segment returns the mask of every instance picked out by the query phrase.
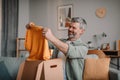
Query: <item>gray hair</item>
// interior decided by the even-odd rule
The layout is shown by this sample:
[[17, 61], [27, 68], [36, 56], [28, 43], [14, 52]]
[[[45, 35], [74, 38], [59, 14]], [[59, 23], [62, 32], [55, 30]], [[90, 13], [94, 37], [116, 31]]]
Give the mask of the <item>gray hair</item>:
[[71, 17], [71, 22], [75, 22], [80, 23], [80, 28], [82, 29], [86, 29], [87, 25], [87, 22], [85, 21], [86, 20], [80, 17], [73, 17], [72, 19]]

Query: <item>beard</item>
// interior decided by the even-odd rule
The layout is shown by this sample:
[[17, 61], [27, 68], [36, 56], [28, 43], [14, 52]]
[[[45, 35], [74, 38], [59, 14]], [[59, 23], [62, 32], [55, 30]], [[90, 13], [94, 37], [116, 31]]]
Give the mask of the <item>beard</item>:
[[70, 38], [74, 38], [75, 36], [75, 34], [69, 34], [68, 37]]

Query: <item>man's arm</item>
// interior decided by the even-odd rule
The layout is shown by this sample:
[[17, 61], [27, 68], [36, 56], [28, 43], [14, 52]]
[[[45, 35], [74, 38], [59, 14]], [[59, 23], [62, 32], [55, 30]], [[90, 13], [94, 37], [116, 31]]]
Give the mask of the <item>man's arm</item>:
[[49, 28], [43, 28], [43, 36], [45, 36], [45, 38], [51, 42], [61, 51], [66, 55], [66, 54], [68, 50], [68, 44], [61, 41], [54, 36]]

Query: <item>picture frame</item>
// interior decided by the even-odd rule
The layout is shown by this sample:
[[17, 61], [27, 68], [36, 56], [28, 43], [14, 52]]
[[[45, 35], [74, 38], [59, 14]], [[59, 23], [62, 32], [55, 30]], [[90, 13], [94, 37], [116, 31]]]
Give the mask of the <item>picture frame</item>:
[[71, 4], [67, 5], [58, 6], [58, 13], [57, 22], [58, 30], [63, 30], [67, 29], [66, 24], [66, 20], [71, 19], [73, 14], [72, 11], [73, 13], [73, 5]]
[[110, 48], [110, 44], [108, 43], [103, 43], [101, 47], [102, 50], [109, 50]]

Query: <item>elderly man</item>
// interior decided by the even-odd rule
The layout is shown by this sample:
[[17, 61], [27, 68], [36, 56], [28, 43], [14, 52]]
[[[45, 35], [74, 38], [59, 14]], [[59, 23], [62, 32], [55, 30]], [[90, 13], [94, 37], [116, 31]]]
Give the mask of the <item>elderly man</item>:
[[82, 77], [84, 65], [84, 59], [87, 53], [88, 49], [87, 45], [81, 40], [81, 36], [85, 31], [87, 23], [86, 22], [83, 18], [79, 17], [73, 17], [70, 22], [70, 24], [68, 28], [68, 39], [66, 40], [60, 40], [53, 35], [52, 31], [48, 28], [43, 28], [43, 32], [42, 32], [45, 37], [48, 41], [52, 43], [51, 45], [50, 43], [50, 48], [54, 48], [54, 52], [53, 53], [52, 58], [62, 58], [64, 63], [64, 67], [63, 65], [64, 71], [64, 80], [82, 80]]

